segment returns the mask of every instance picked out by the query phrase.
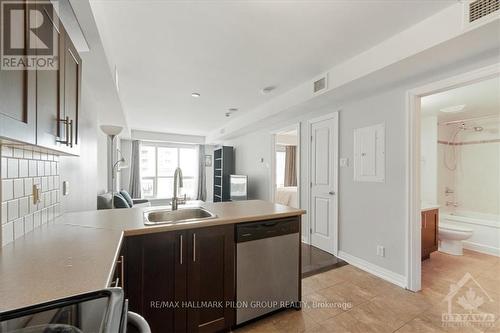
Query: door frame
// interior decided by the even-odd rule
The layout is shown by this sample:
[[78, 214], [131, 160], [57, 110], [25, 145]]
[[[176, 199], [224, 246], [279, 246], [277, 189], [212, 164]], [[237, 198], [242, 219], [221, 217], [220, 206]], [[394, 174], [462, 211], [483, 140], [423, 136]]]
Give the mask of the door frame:
[[275, 188], [276, 177], [275, 173], [276, 165], [276, 156], [275, 152], [276, 148], [276, 135], [281, 132], [293, 130], [296, 130], [297, 134], [297, 161], [298, 159], [297, 168], [297, 203], [299, 207], [296, 208], [301, 208], [301, 188], [302, 190], [301, 181], [301, 123], [300, 122], [281, 128], [271, 131], [271, 153], [270, 182], [270, 198], [272, 202], [274, 202], [276, 193]]
[[339, 111], [337, 111], [315, 118], [309, 119], [307, 125], [307, 142], [308, 151], [307, 176], [307, 183], [306, 187], [307, 197], [307, 234], [307, 243], [312, 245], [311, 242], [311, 227], [312, 223], [311, 218], [312, 204], [311, 189], [312, 179], [311, 175], [312, 171], [312, 124], [324, 120], [332, 118], [334, 119], [334, 130], [336, 134], [334, 138], [334, 145], [335, 149], [334, 154], [334, 190], [336, 194], [334, 200], [335, 218], [333, 222], [333, 238], [334, 240], [333, 255], [338, 256], [339, 246], [339, 209], [338, 211], [339, 203], [339, 187], [338, 183], [339, 177], [339, 143], [340, 139], [339, 126]]
[[420, 185], [420, 129], [420, 111], [420, 98], [430, 95], [500, 76], [500, 63], [497, 63], [458, 75], [409, 90], [406, 97], [407, 133], [408, 152], [407, 161], [407, 182], [408, 194], [407, 201], [406, 252], [406, 276], [407, 289], [414, 291], [419, 291], [421, 287], [421, 209], [420, 204], [421, 200]]

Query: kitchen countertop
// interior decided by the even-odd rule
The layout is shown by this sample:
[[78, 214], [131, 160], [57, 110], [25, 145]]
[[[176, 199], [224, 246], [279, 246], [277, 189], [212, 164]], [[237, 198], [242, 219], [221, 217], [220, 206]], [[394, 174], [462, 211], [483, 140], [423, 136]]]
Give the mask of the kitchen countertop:
[[57, 219], [54, 223], [40, 227], [0, 249], [0, 311], [9, 310], [108, 287], [111, 281], [114, 265], [118, 256], [123, 237], [168, 231], [203, 227], [301, 215], [306, 211], [259, 200], [216, 203], [202, 203], [201, 206], [217, 215], [215, 219], [154, 226], [144, 226], [143, 221], [144, 210], [168, 209], [168, 207], [157, 207], [122, 209], [68, 213]]
[[422, 203], [421, 206], [421, 210], [422, 212], [432, 210], [439, 209], [440, 207], [441, 206], [436, 204]]

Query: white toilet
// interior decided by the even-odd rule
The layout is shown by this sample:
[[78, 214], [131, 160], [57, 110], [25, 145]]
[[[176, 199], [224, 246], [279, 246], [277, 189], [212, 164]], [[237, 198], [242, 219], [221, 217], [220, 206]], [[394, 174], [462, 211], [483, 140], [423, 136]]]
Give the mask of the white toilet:
[[463, 245], [462, 241], [467, 239], [471, 237], [474, 230], [454, 225], [443, 222], [439, 222], [439, 251], [449, 254], [454, 255], [463, 255]]

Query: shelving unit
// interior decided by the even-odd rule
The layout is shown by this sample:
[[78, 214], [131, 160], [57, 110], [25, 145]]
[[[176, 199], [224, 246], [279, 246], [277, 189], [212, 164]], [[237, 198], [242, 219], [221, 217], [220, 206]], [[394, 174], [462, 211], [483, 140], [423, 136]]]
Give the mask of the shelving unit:
[[214, 176], [213, 201], [216, 202], [230, 201], [230, 175], [234, 173], [234, 162], [233, 147], [227, 146], [223, 146], [219, 148], [214, 150]]

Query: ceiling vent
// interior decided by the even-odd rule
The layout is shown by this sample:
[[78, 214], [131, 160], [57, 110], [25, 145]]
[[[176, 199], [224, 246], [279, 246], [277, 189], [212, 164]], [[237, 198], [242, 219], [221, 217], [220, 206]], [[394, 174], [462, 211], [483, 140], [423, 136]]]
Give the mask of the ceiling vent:
[[465, 3], [468, 7], [468, 22], [469, 24], [481, 19], [495, 12], [498, 12], [500, 8], [500, 0], [478, 0], [474, 1]]
[[318, 94], [323, 92], [327, 90], [328, 81], [327, 80], [327, 76], [325, 75], [323, 76], [322, 76], [313, 81], [313, 94]]

